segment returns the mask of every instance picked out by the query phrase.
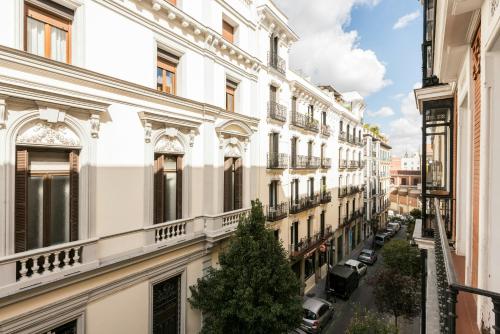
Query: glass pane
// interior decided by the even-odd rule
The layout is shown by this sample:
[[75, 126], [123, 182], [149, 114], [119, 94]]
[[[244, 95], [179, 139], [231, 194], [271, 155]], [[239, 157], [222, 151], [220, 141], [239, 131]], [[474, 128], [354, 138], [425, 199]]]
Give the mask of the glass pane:
[[167, 92], [173, 94], [174, 92], [174, 82], [175, 74], [171, 72], [167, 71], [166, 72], [166, 84]]
[[45, 56], [45, 32], [44, 28], [45, 24], [30, 17], [28, 17], [27, 20], [27, 51], [30, 53], [41, 56]]
[[163, 91], [163, 69], [158, 67], [157, 70], [157, 90], [162, 91]]
[[53, 176], [51, 182], [51, 190], [50, 194], [51, 200], [50, 204], [51, 208], [51, 218], [49, 224], [50, 239], [49, 242], [51, 246], [60, 243], [69, 242], [69, 176]]
[[67, 32], [58, 28], [51, 26], [51, 59], [63, 62], [67, 62]]
[[164, 174], [165, 190], [164, 199], [165, 197], [165, 203], [164, 207], [165, 209], [164, 216], [167, 221], [171, 221], [176, 219], [176, 172], [168, 172]]
[[28, 187], [27, 230], [27, 250], [35, 249], [43, 247], [43, 177], [39, 176], [30, 176], [28, 180]]
[[230, 94], [226, 94], [226, 110], [229, 111], [234, 111], [234, 96]]
[[177, 157], [175, 156], [171, 156], [165, 156], [164, 163], [164, 169], [172, 170], [176, 170], [177, 168]]
[[441, 126], [441, 127], [427, 128], [428, 134], [426, 137], [426, 179], [427, 193], [437, 195], [447, 195], [450, 190], [449, 174], [450, 168], [450, 155], [451, 149], [450, 145], [451, 141], [449, 128]]

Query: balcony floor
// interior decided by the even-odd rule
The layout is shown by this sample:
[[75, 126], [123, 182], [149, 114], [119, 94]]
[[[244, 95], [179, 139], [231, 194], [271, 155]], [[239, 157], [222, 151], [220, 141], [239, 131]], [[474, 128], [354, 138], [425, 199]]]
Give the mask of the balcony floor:
[[[477, 309], [475, 300], [473, 295], [469, 293], [461, 292], [458, 295], [458, 300], [456, 308], [457, 315], [456, 330], [456, 334], [479, 334], [479, 331], [477, 327]], [[457, 255], [452, 252], [452, 258], [458, 280], [463, 284], [465, 283], [465, 257]]]

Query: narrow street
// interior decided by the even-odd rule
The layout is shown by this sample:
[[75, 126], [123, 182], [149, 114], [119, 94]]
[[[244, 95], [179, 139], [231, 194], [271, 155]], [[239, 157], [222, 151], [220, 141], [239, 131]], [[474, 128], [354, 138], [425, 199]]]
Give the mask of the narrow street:
[[[379, 249], [377, 250], [378, 260], [374, 265], [369, 267], [366, 275], [361, 279], [358, 287], [347, 301], [337, 298], [334, 304], [334, 316], [327, 327], [323, 331], [323, 333], [345, 333], [354, 314], [357, 307], [371, 310], [375, 312], [377, 311], [374, 298], [372, 293], [373, 289], [368, 283], [369, 278], [374, 276], [377, 271], [383, 266], [383, 257]], [[418, 322], [416, 318], [412, 324], [403, 323], [400, 329], [400, 333], [413, 333], [418, 332]], [[371, 238], [365, 241], [365, 246], [356, 248], [351, 255], [350, 258], [356, 259], [362, 248], [370, 248], [371, 244]], [[324, 289], [324, 280], [319, 283], [314, 292], [317, 297], [325, 298]], [[404, 239], [406, 234], [406, 228], [404, 225], [393, 239]]]

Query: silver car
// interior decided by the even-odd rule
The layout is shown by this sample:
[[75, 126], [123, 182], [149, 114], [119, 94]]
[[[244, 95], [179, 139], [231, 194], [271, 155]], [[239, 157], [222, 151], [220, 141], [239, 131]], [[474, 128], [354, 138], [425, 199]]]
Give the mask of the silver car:
[[350, 267], [358, 273], [359, 277], [360, 277], [366, 274], [367, 272], [367, 265], [359, 261], [353, 259], [349, 259], [351, 260], [346, 261], [344, 265]]
[[331, 303], [325, 300], [318, 298], [309, 298], [304, 301], [303, 305], [303, 309], [304, 313], [301, 328], [309, 333], [321, 333], [321, 330], [326, 326], [328, 322], [332, 317], [334, 312], [333, 307]]

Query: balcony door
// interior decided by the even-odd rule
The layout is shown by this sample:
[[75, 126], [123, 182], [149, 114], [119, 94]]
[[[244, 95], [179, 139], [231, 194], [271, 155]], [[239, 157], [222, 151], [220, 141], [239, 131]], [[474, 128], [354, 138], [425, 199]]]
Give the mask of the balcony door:
[[290, 234], [291, 245], [293, 246], [293, 250], [296, 251], [298, 250], [298, 221], [294, 221], [296, 222], [293, 222], [290, 228], [291, 233]]
[[295, 136], [291, 141], [291, 153], [292, 167], [296, 167], [297, 159], [297, 139]]
[[274, 86], [270, 86], [270, 100], [271, 104], [275, 103], [277, 100], [277, 88]]
[[299, 190], [299, 179], [293, 179], [291, 183], [291, 200], [292, 204], [298, 204]]
[[279, 43], [279, 37], [274, 35], [273, 34], [270, 38], [270, 57], [271, 65], [272, 65], [276, 66], [277, 62], [278, 51]]
[[243, 180], [243, 169], [242, 162], [241, 158], [227, 157], [224, 162], [224, 212], [227, 212], [240, 209], [242, 208]]
[[276, 179], [269, 184], [269, 207], [272, 208], [277, 208], [278, 202], [278, 182]]
[[326, 235], [325, 234], [325, 211], [322, 211], [320, 215], [320, 231], [322, 236]]
[[269, 150], [271, 158], [273, 163], [276, 162], [276, 164], [278, 163], [277, 160], [279, 152], [279, 133], [273, 133], [275, 132], [271, 133], [270, 132], [269, 141]]

